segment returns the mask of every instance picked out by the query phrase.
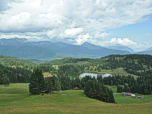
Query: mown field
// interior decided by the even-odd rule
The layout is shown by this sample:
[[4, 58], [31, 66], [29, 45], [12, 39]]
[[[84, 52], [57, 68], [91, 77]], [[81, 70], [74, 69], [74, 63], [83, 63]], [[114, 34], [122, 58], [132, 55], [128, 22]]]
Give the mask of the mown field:
[[[55, 94], [49, 95], [45, 94], [44, 96], [40, 97], [40, 95], [30, 95], [28, 91], [28, 87], [27, 83], [14, 83], [9, 86], [10, 87], [5, 87], [4, 85], [0, 85], [0, 114], [9, 114], [14, 113], [18, 114], [25, 113], [36, 114], [43, 113], [68, 113], [72, 114], [77, 113], [85, 113], [89, 114], [96, 113], [112, 113], [116, 114], [123, 113], [130, 113], [137, 114], [135, 113], [142, 114], [150, 114], [152, 110], [152, 95], [144, 95], [145, 99], [141, 99], [133, 98], [122, 96], [119, 94], [114, 94], [115, 99], [117, 103], [118, 104], [107, 103], [99, 101], [98, 100], [89, 98], [84, 95], [84, 91], [82, 90], [71, 90], [56, 92], [53, 93]], [[110, 86], [111, 89], [112, 87], [115, 92], [115, 87]]]
[[53, 65], [51, 66], [58, 70], [59, 69], [59, 65]]

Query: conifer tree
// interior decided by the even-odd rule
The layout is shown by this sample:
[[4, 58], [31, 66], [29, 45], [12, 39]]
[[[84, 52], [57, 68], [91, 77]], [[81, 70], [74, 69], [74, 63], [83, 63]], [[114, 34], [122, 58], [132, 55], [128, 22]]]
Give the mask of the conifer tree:
[[39, 86], [39, 90], [42, 91], [45, 89], [45, 83], [43, 74], [41, 69], [37, 71], [39, 72], [38, 74], [38, 78], [39, 80], [38, 79]]
[[61, 91], [61, 87], [58, 76], [55, 81], [55, 87], [58, 92], [59, 92], [60, 89]]
[[44, 78], [42, 72], [42, 70], [39, 70], [37, 67], [36, 71], [35, 69], [30, 78], [30, 83], [29, 90], [31, 94], [38, 94], [43, 90], [45, 89], [45, 85]]
[[8, 77], [7, 78], [7, 73], [4, 79], [5, 85], [5, 86], [9, 85], [10, 81]]
[[47, 87], [46, 88], [48, 89], [49, 93], [50, 95], [50, 93], [53, 89], [53, 83], [50, 77], [48, 77], [47, 80], [47, 85], [46, 83]]
[[29, 91], [31, 94], [39, 94], [40, 93], [38, 87], [37, 82], [38, 84], [37, 79], [37, 78], [34, 72], [31, 74], [30, 80]]

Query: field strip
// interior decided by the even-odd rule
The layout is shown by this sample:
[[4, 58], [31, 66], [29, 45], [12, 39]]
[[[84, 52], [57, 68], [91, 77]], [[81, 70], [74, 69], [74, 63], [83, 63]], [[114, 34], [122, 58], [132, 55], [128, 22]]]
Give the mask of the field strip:
[[[60, 105], [47, 105], [43, 106], [34, 106], [20, 107], [6, 108], [4, 108], [0, 109], [1, 110], [15, 109], [16, 109], [20, 108], [18, 109], [23, 108], [23, 109], [26, 108], [35, 108], [48, 107], [72, 107], [79, 108], [77, 107], [81, 108], [85, 108], [84, 107], [74, 106], [68, 105], [70, 106]], [[113, 104], [114, 108], [116, 106], [118, 106], [130, 105], [131, 106], [132, 105], [137, 106], [148, 105], [152, 104], [152, 103], [139, 103], [141, 104], [137, 103], [133, 103], [129, 104]], [[106, 107], [107, 107], [107, 106], [106, 105]]]
[[10, 88], [8, 88], [1, 90], [0, 93], [5, 91], [9, 89]]
[[22, 107], [18, 107], [10, 108], [6, 108], [0, 109], [1, 110], [13, 109], [22, 108], [34, 108], [47, 107], [75, 107], [77, 106], [73, 106], [69, 105], [71, 106], [58, 105], [48, 105], [50, 106], [47, 105], [45, 106], [34, 106]]

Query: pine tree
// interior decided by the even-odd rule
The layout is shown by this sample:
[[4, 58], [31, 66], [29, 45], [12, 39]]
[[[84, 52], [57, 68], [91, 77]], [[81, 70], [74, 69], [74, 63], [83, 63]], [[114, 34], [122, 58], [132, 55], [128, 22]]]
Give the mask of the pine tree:
[[50, 77], [49, 76], [47, 84], [47, 88], [50, 94], [51, 91], [53, 91], [53, 82], [52, 82]]
[[5, 86], [9, 85], [10, 81], [8, 77], [7, 78], [7, 73], [4, 79], [5, 85]]
[[55, 83], [55, 87], [58, 92], [59, 92], [60, 89], [61, 91], [61, 86], [59, 80], [59, 78], [56, 78]]
[[38, 84], [37, 79], [37, 78], [34, 72], [33, 72], [30, 77], [30, 79], [29, 92], [32, 94], [39, 94], [40, 92], [38, 88], [37, 82]]
[[45, 89], [45, 84], [44, 77], [42, 71], [43, 70], [38, 70], [39, 74], [38, 72], [39, 81], [38, 79], [39, 86], [39, 90], [42, 91]]

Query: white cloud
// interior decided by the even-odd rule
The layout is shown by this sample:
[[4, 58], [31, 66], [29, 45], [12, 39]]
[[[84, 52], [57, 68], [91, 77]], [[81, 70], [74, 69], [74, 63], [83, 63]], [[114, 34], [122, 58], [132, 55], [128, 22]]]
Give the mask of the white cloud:
[[134, 42], [128, 38], [122, 38], [124, 39], [118, 38], [119, 39], [115, 38], [110, 39], [112, 40], [102, 42], [101, 44], [102, 46], [113, 45], [118, 45], [131, 46], [137, 46], [137, 44], [138, 43]]
[[70, 36], [74, 36], [81, 33], [82, 31], [83, 33], [83, 29], [81, 28], [73, 28], [71, 29], [67, 29], [64, 31], [65, 35]]
[[79, 35], [77, 39], [76, 40], [77, 43], [75, 43], [79, 45], [84, 43], [85, 42], [90, 40], [90, 38], [92, 38], [89, 34], [88, 32], [87, 34], [83, 35]]
[[16, 15], [11, 17], [10, 20], [10, 24], [13, 23], [17, 24], [24, 23], [26, 22], [24, 21], [27, 21], [30, 17], [30, 13], [28, 12], [22, 12]]
[[110, 36], [111, 33], [106, 33], [106, 32], [99, 34], [101, 33], [97, 32], [94, 34], [94, 38], [100, 39], [104, 40], [106, 37]]
[[[23, 21], [25, 23], [21, 24], [21, 31], [27, 29], [29, 30], [27, 31], [31, 31], [33, 30], [26, 26], [27, 25], [34, 29], [38, 28], [42, 30], [46, 29], [49, 30], [53, 28], [57, 29], [61, 26], [65, 29], [61, 30], [64, 31], [67, 29], [71, 28], [71, 26], [74, 28], [78, 28], [82, 27], [84, 31], [83, 30], [84, 34], [89, 32], [93, 30], [97, 30], [99, 32], [103, 31], [110, 28], [115, 28], [126, 25], [131, 24], [133, 24], [139, 21], [144, 17], [142, 16], [148, 15], [152, 13], [152, 6], [151, 8], [152, 1], [150, 0], [144, 0], [140, 1], [134, 0], [127, 1], [111, 0], [79, 0], [75, 1], [67, 0], [34, 0], [19, 0], [23, 2], [12, 2], [8, 4], [10, 8], [0, 15], [1, 20], [0, 21], [0, 25], [4, 25], [4, 28], [0, 28], [1, 31], [14, 31], [18, 28], [12, 30], [12, 29], [14, 25], [10, 24], [6, 24], [12, 20], [9, 19], [16, 15], [17, 16], [23, 12], [29, 13], [30, 14], [29, 21], [25, 22], [24, 21], [24, 19], [25, 18], [20, 18], [21, 23]], [[21, 15], [24, 16], [26, 19], [26, 15]]]
[[7, 34], [0, 34], [0, 39], [6, 38], [4, 39], [16, 38], [14, 37], [19, 38], [24, 38], [28, 39], [35, 38], [39, 40], [41, 39], [45, 39], [44, 38], [42, 35], [41, 37], [33, 34], [31, 38], [31, 34], [30, 36], [22, 34], [19, 34], [9, 33]]
[[[61, 40], [71, 38], [68, 43], [75, 41], [78, 44], [85, 42], [85, 41], [98, 44], [102, 40], [108, 37], [112, 33], [107, 33], [106, 30], [117, 28], [125, 25], [134, 24], [142, 21], [148, 19], [144, 16], [152, 14], [152, 0], [121, 0], [123, 1], [117, 0], [5, 0], [8, 2], [0, 2], [0, 29], [1, 37], [13, 37], [18, 35], [27, 38], [31, 37], [40, 38], [46, 37], [52, 39]], [[126, 45], [136, 45], [133, 41], [126, 39], [116, 39], [118, 40], [113, 39], [110, 43]], [[89, 33], [94, 30], [96, 32]], [[94, 37], [91, 36], [94, 35]], [[109, 41], [106, 42], [109, 43]]]
[[152, 42], [151, 41], [147, 42], [138, 43], [129, 39], [130, 38], [115, 38], [117, 37], [113, 38], [112, 39], [108, 41], [104, 41], [101, 43], [99, 42], [95, 44], [97, 44], [104, 47], [113, 46], [119, 46], [117, 45], [122, 46], [126, 46], [130, 48], [134, 49], [134, 51], [143, 51], [148, 48], [152, 47]]

